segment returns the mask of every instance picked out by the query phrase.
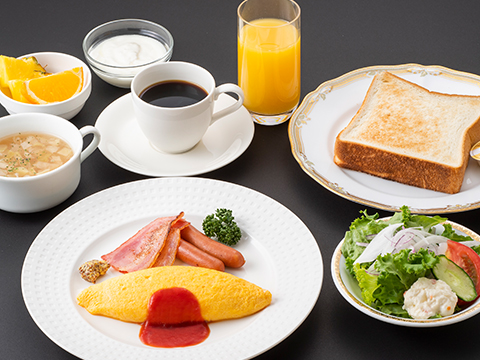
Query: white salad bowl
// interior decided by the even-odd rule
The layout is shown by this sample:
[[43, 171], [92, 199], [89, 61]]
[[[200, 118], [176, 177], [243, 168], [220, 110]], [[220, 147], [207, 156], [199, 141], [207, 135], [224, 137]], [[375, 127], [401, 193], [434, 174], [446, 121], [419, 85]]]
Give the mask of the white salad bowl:
[[87, 65], [79, 59], [71, 55], [62, 53], [52, 52], [39, 52], [21, 56], [21, 58], [33, 56], [38, 60], [39, 64], [43, 66], [48, 73], [55, 73], [71, 69], [77, 67], [83, 67], [83, 85], [82, 89], [79, 93], [68, 99], [63, 101], [49, 104], [30, 104], [14, 100], [0, 91], [0, 102], [9, 114], [26, 113], [42, 113], [56, 115], [68, 120], [72, 118], [80, 112], [91, 93], [91, 72]]
[[[480, 313], [480, 297], [469, 307], [461, 311], [450, 316], [423, 320], [404, 318], [385, 314], [369, 306], [363, 301], [360, 288], [357, 282], [347, 269], [345, 265], [345, 259], [341, 252], [342, 245], [344, 240], [342, 240], [336, 248], [333, 254], [331, 262], [331, 272], [334, 283], [340, 293], [348, 303], [363, 313], [378, 320], [397, 325], [411, 327], [435, 327], [453, 324], [467, 319]], [[454, 230], [463, 235], [468, 235], [476, 241], [480, 241], [480, 236], [471, 230], [448, 220], [447, 223], [451, 224]]]

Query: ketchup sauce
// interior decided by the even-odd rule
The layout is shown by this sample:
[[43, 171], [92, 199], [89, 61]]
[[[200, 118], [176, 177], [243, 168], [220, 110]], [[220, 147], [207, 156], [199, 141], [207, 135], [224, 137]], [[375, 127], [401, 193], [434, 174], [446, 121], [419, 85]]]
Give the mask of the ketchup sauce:
[[210, 330], [207, 323], [201, 315], [200, 306], [196, 297], [188, 289], [176, 287], [176, 288], [161, 289], [154, 293], [149, 300], [147, 319], [142, 325], [140, 332], [140, 339], [144, 344], [157, 347], [169, 348], [190, 346], [198, 344], [202, 342], [209, 336]]

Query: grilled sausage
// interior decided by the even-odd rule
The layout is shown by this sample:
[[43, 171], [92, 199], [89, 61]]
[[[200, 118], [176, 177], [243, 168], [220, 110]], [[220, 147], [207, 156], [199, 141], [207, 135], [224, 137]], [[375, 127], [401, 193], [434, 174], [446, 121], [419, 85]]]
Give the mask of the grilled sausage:
[[207, 253], [221, 260], [227, 267], [238, 268], [244, 265], [245, 261], [244, 257], [239, 251], [212, 239], [208, 237], [191, 225], [190, 225], [180, 231], [182, 238]]

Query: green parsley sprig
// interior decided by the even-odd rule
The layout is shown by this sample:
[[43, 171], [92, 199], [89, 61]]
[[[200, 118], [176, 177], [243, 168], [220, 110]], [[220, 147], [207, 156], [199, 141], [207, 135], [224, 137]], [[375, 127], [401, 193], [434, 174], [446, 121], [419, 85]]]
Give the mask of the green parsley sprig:
[[215, 240], [227, 245], [232, 246], [236, 245], [241, 239], [241, 231], [234, 219], [232, 212], [232, 210], [220, 208], [215, 211], [215, 213], [207, 216], [204, 218], [202, 225], [204, 233], [209, 237]]

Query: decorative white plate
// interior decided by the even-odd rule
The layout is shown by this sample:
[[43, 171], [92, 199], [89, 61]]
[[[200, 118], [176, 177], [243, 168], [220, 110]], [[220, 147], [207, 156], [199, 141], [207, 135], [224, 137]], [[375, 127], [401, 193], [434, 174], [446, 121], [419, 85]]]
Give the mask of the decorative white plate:
[[[343, 244], [343, 239], [335, 249], [331, 262], [331, 272], [334, 283], [341, 295], [354, 307], [365, 314], [379, 320], [401, 326], [418, 327], [435, 327], [447, 325], [460, 322], [480, 313], [480, 298], [472, 305], [468, 308], [462, 311], [447, 317], [433, 319], [421, 320], [409, 319], [388, 315], [370, 307], [363, 301], [360, 288], [356, 280], [345, 267], [345, 259], [341, 252], [341, 248]], [[480, 236], [467, 228], [453, 222], [447, 220], [457, 232], [463, 235], [467, 235], [471, 237], [476, 241], [480, 241]]]
[[[163, 153], [154, 149], [140, 129], [135, 119], [130, 92], [109, 104], [99, 116], [95, 125], [102, 135], [99, 148], [106, 158], [118, 166], [135, 173], [150, 176], [185, 176], [196, 175], [215, 170], [230, 163], [239, 157], [248, 147], [253, 139], [254, 131], [254, 124], [248, 111], [243, 107], [210, 126], [203, 138], [192, 150], [181, 154], [171, 154]], [[235, 101], [231, 96], [222, 93], [215, 105], [215, 111], [226, 107]]]
[[[155, 178], [120, 185], [94, 194], [76, 203], [53, 219], [39, 234], [32, 244], [26, 256], [22, 272], [22, 291], [27, 308], [39, 328], [59, 346], [82, 359], [206, 359], [247, 359], [258, 355], [273, 347], [291, 334], [306, 318], [317, 301], [323, 281], [323, 263], [319, 248], [312, 234], [299, 218], [285, 207], [267, 196], [244, 187], [216, 180], [193, 178]], [[117, 247], [154, 218], [184, 212], [187, 220], [200, 229], [203, 218], [220, 207], [231, 208], [244, 237], [236, 248], [245, 256], [247, 262], [242, 268], [228, 271], [271, 291], [273, 298], [270, 306], [256, 314], [242, 319], [210, 323], [210, 335], [203, 343], [191, 347], [168, 349], [145, 346], [139, 339], [140, 326], [90, 314], [76, 303], [76, 296], [89, 285], [78, 275], [78, 267], [87, 260], [95, 259]], [[119, 274], [111, 270], [99, 281]]]
[[304, 171], [327, 189], [338, 195], [355, 202], [390, 211], [398, 211], [402, 205], [407, 205], [415, 213], [436, 214], [470, 210], [480, 207], [480, 168], [472, 158], [466, 170], [463, 184], [460, 192], [452, 195], [418, 188], [383, 179], [363, 173], [341, 168], [333, 163], [335, 138], [342, 129], [346, 127], [361, 105], [373, 78], [380, 71], [387, 70], [399, 76], [433, 91], [455, 94], [480, 95], [480, 76], [453, 70], [438, 66], [425, 66], [414, 64], [369, 67], [356, 70], [322, 84], [314, 91], [307, 95], [292, 117], [289, 124], [289, 136], [293, 154]]

